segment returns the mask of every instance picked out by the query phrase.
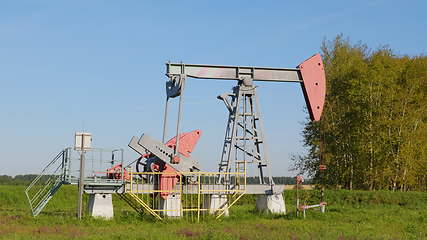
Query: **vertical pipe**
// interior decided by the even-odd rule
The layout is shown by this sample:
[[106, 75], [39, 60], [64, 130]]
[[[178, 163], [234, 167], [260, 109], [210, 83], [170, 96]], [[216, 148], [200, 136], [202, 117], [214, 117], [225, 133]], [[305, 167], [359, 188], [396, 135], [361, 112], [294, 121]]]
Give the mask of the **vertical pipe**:
[[180, 142], [179, 135], [179, 129], [182, 116], [183, 94], [184, 96], [185, 80], [186, 80], [184, 76], [182, 75], [179, 77], [181, 78], [180, 81], [182, 81], [181, 87], [181, 91], [180, 95], [178, 111], [178, 116], [176, 128], [176, 145], [174, 153], [176, 155], [180, 154], [179, 153], [179, 146]]
[[[180, 198], [181, 205], [180, 203], [180, 209], [176, 210], [174, 208], [174, 211], [179, 211], [181, 217], [184, 217], [184, 213], [183, 209], [185, 209], [187, 205], [185, 199], [183, 202], [184, 194], [186, 196], [189, 194], [185, 194], [183, 193], [187, 192], [188, 188], [187, 185], [182, 184], [182, 181], [186, 181], [180, 175], [179, 180], [180, 183], [179, 190], [172, 190], [171, 194], [178, 194], [179, 192]], [[191, 214], [191, 212], [187, 212], [190, 214]]]
[[[320, 165], [319, 167], [320, 175], [320, 184], [321, 188], [320, 192], [321, 196], [321, 200], [320, 198], [321, 203], [324, 203], [325, 199], [324, 196], [325, 182], [324, 177], [324, 173], [325, 169], [320, 169]], [[320, 147], [320, 164], [323, 164], [324, 160], [324, 148], [325, 136], [326, 135], [322, 134], [322, 140], [319, 147]], [[325, 205], [321, 205], [320, 209], [323, 214], [325, 211]]]
[[303, 217], [305, 220], [306, 216], [306, 207], [305, 209], [306, 204], [305, 202], [303, 213]]
[[202, 175], [198, 174], [198, 199], [197, 212], [198, 216], [197, 214], [197, 220], [199, 223], [200, 219], [200, 211], [202, 210], [200, 210], [201, 194], [200, 196], [201, 192], [201, 176]]
[[297, 177], [296, 180], [296, 214], [298, 218], [299, 212], [299, 185]]
[[168, 104], [169, 98], [167, 95], [165, 105], [164, 115], [163, 130], [162, 143], [165, 143], [167, 131], [167, 122], [168, 108]]
[[82, 219], [83, 207], [83, 201], [84, 181], [84, 172], [85, 162], [84, 143], [84, 133], [82, 133], [81, 142], [81, 147], [80, 166], [80, 172], [79, 183], [78, 190], [79, 188], [78, 195], [78, 218], [79, 220]]
[[[131, 166], [130, 171], [130, 193], [133, 193], [133, 169]], [[126, 187], [125, 190], [126, 192]]]
[[123, 149], [120, 149], [121, 155], [121, 177], [122, 175], [121, 183], [123, 184], [125, 181], [125, 171], [123, 163]]
[[247, 178], [247, 164], [245, 160], [244, 165], [244, 189], [246, 192]]
[[246, 148], [247, 139], [246, 141], [247, 135], [247, 118], [246, 114], [247, 110], [247, 97], [246, 94], [244, 98], [243, 115], [244, 113], [243, 120], [243, 127], [244, 125], [243, 132], [243, 143], [244, 141], [243, 147], [244, 151], [243, 152], [243, 161], [246, 162], [246, 157], [247, 153]]

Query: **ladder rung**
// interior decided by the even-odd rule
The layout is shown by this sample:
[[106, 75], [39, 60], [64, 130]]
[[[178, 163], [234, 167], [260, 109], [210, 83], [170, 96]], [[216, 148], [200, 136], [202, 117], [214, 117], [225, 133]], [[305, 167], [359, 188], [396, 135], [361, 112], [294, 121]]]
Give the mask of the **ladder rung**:
[[[237, 137], [234, 139], [239, 140], [255, 140], [262, 141], [260, 140], [259, 139], [258, 137], [247, 138], [249, 137], [243, 138], [245, 137]], [[228, 139], [225, 141], [230, 142], [231, 142], [231, 139]]]
[[257, 114], [251, 113], [239, 113], [238, 116], [254, 116], [256, 120], [258, 117], [255, 115]]
[[256, 137], [251, 138], [237, 137], [236, 140], [258, 140], [258, 138]]

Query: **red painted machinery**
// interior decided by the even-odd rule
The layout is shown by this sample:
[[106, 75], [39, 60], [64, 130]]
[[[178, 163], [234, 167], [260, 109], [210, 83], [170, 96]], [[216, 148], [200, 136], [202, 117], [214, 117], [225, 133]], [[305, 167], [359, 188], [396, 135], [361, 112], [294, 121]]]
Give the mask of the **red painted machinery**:
[[[179, 179], [180, 174], [173, 168], [168, 164], [161, 160], [151, 153], [149, 154], [145, 154], [140, 157], [137, 162], [137, 172], [152, 172], [161, 172], [166, 174], [160, 174], [159, 178], [158, 189], [161, 190], [160, 196], [165, 200], [169, 194], [168, 191], [172, 190], [177, 183]], [[179, 148], [178, 152], [182, 155], [186, 157], [190, 157], [190, 155], [197, 143], [199, 139], [201, 134], [201, 130], [195, 130], [190, 132], [182, 133], [179, 136]], [[176, 149], [176, 137], [174, 137], [165, 143], [166, 146], [172, 149]], [[179, 163], [180, 158], [175, 158], [172, 163]], [[140, 169], [140, 165], [144, 167], [144, 169]]]
[[114, 166], [108, 169], [107, 168], [106, 174], [108, 179], [119, 179], [130, 180], [130, 176], [128, 171], [127, 170], [122, 168], [122, 164], [118, 164]]

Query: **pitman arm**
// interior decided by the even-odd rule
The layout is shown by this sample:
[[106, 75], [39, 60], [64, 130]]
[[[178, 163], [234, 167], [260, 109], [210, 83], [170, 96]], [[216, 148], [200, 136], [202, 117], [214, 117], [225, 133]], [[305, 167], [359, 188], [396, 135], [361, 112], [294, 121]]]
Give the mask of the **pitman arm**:
[[167, 75], [170, 79], [167, 84], [168, 94], [169, 97], [175, 97], [180, 96], [181, 85], [184, 78], [189, 77], [200, 79], [235, 80], [243, 80], [248, 79], [252, 81], [287, 82], [297, 82], [301, 83], [303, 92], [311, 120], [316, 121], [320, 120], [324, 104], [326, 91], [326, 79], [322, 59], [319, 53], [311, 57], [300, 64], [295, 68], [273, 68], [259, 67], [237, 66], [204, 65], [196, 64], [172, 63], [167, 63]]

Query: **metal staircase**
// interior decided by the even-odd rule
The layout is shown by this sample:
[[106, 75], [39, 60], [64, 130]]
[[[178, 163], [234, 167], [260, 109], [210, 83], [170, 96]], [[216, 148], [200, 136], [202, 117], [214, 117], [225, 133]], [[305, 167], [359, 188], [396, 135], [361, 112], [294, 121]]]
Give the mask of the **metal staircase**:
[[37, 216], [44, 208], [50, 200], [63, 184], [69, 184], [71, 180], [70, 171], [69, 167], [70, 155], [71, 148], [66, 148], [57, 154], [48, 164], [42, 171], [30, 184], [26, 189], [25, 193], [29, 203], [31, 210], [33, 216]]
[[132, 208], [138, 213], [142, 215], [144, 214], [144, 205], [141, 204], [138, 197], [134, 194], [120, 193], [116, 194]]

